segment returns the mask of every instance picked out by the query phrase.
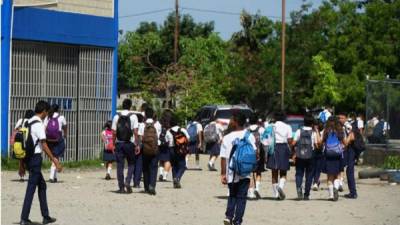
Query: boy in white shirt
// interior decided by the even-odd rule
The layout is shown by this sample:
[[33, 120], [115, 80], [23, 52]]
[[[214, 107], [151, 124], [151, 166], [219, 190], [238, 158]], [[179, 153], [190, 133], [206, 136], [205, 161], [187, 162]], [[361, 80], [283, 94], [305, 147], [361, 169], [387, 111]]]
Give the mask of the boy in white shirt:
[[[222, 143], [220, 154], [221, 160], [221, 180], [222, 184], [228, 184], [229, 190], [229, 195], [226, 213], [225, 212], [226, 218], [224, 221], [224, 225], [229, 225], [231, 224], [238, 225], [242, 223], [242, 219], [244, 214], [247, 200], [247, 194], [250, 182], [250, 176], [246, 177], [242, 177], [233, 174], [235, 173], [229, 168], [229, 164], [232, 150], [234, 146], [234, 142], [239, 139], [241, 139], [246, 135], [247, 131], [245, 128], [246, 119], [245, 115], [240, 112], [233, 113], [230, 126], [233, 131], [224, 137]], [[256, 149], [254, 136], [250, 134], [249, 139], [250, 142], [253, 146], [254, 150]]]

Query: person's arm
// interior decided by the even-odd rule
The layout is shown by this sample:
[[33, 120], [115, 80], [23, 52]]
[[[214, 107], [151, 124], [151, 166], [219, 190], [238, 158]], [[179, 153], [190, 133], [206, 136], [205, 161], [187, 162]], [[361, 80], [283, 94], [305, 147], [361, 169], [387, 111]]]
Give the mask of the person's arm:
[[47, 144], [46, 140], [41, 140], [40, 142], [42, 145], [44, 151], [49, 158], [55, 165], [56, 167], [58, 172], [61, 172], [62, 171], [62, 167], [57, 158], [54, 157], [52, 153]]
[[135, 150], [135, 154], [138, 155], [140, 154], [140, 148], [139, 143], [140, 143], [139, 141], [138, 128], [134, 128], [136, 129], [133, 129], [133, 131], [135, 139], [135, 147], [136, 145]]
[[226, 158], [221, 157], [221, 183], [225, 185], [227, 184], [226, 166]]
[[318, 127], [314, 127], [314, 132], [315, 138], [314, 145], [314, 149], [320, 149], [320, 148], [322, 144], [322, 138], [318, 129]]
[[68, 126], [67, 125], [63, 125], [62, 128], [64, 134], [64, 138], [67, 138], [68, 130]]
[[346, 147], [352, 143], [350, 142], [353, 142], [355, 138], [354, 135], [353, 131], [352, 133], [351, 131], [348, 136], [345, 138], [343, 138], [343, 143], [345, 147]]

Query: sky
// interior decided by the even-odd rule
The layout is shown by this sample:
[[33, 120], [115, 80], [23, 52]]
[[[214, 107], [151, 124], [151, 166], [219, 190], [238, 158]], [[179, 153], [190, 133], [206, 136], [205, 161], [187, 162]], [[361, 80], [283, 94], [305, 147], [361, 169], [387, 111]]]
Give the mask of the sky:
[[[179, 0], [181, 13], [192, 15], [196, 22], [204, 22], [215, 21], [215, 31], [218, 32], [223, 39], [229, 39], [233, 33], [240, 30], [239, 14], [244, 9], [252, 14], [259, 12], [263, 15], [269, 17], [274, 20], [280, 20], [281, 16], [281, 0]], [[132, 31], [136, 29], [142, 21], [155, 22], [161, 25], [169, 13], [174, 10], [175, 4], [175, 0], [146, 0], [142, 1], [136, 0], [119, 0], [119, 29], [125, 31]], [[298, 10], [302, 4], [304, 0], [286, 0], [286, 16], [288, 17], [291, 11]], [[313, 8], [317, 8], [323, 0], [306, 0], [306, 2], [312, 3]], [[217, 11], [217, 13], [203, 11]]]

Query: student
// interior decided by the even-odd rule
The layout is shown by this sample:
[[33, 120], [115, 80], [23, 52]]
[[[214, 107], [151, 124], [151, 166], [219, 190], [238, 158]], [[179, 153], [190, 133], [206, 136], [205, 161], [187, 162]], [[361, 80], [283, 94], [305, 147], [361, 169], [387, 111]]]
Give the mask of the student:
[[45, 127], [42, 121], [45, 119], [50, 108], [48, 103], [40, 100], [35, 107], [35, 116], [28, 120], [28, 127], [30, 127], [30, 134], [35, 144], [33, 155], [25, 160], [26, 166], [29, 171], [29, 179], [22, 209], [20, 225], [27, 225], [34, 224], [29, 220], [29, 216], [36, 187], [38, 187], [38, 194], [40, 205], [41, 213], [43, 217], [43, 224], [55, 223], [56, 219], [49, 216], [46, 191], [46, 183], [41, 172], [42, 160], [42, 152], [44, 151], [49, 158], [54, 164], [58, 172], [62, 172], [62, 167], [57, 158], [53, 156], [51, 150], [47, 147]]
[[[134, 168], [135, 159], [135, 155], [138, 155], [140, 153], [140, 149], [138, 141], [138, 121], [137, 116], [129, 111], [132, 106], [132, 101], [129, 99], [124, 99], [122, 106], [123, 110], [119, 113], [114, 116], [112, 124], [112, 128], [114, 135], [114, 143], [116, 143], [116, 149], [115, 153], [117, 165], [117, 172], [118, 186], [119, 188], [118, 193], [132, 193], [132, 189], [130, 186], [130, 182], [132, 179]], [[123, 172], [125, 161], [126, 159], [128, 164], [128, 169], [126, 179], [125, 181]]]
[[[46, 129], [47, 143], [53, 154], [58, 160], [64, 155], [65, 149], [65, 140], [67, 137], [67, 123], [65, 117], [59, 113], [59, 104], [53, 104], [49, 111], [48, 116], [44, 122]], [[57, 183], [57, 173], [56, 168], [53, 163], [50, 170], [50, 183]]]
[[345, 145], [346, 147], [352, 135], [350, 135], [346, 138], [342, 125], [336, 117], [330, 117], [327, 122], [323, 133], [322, 142], [325, 147], [325, 164], [323, 172], [327, 174], [328, 178], [328, 182], [329, 200], [337, 201], [339, 197], [338, 193], [340, 184], [339, 177], [341, 171], [343, 167], [343, 153], [337, 154], [332, 154], [333, 151], [330, 151], [331, 146], [341, 146], [342, 152], [346, 150]]
[[[26, 128], [28, 124], [28, 120], [32, 118], [35, 114], [36, 113], [32, 110], [26, 110], [24, 117], [24, 118], [19, 119], [16, 124], [13, 133], [15, 134], [18, 130], [22, 128]], [[19, 168], [21, 168], [21, 170], [19, 170], [20, 181], [22, 182], [24, 181], [25, 171], [24, 164], [23, 160], [19, 160]], [[14, 141], [15, 135], [12, 135], [12, 141]]]
[[140, 138], [143, 145], [142, 153], [143, 155], [143, 180], [145, 192], [151, 195], [156, 195], [156, 190], [155, 192], [157, 176], [158, 154], [159, 150], [158, 148], [160, 131], [156, 129], [155, 122], [153, 116], [154, 112], [152, 108], [148, 107], [145, 110], [145, 118], [144, 127], [140, 128], [139, 133]]
[[[133, 180], [133, 187], [136, 188], [140, 188], [140, 182], [142, 177], [143, 161], [143, 153], [142, 155], [143, 149], [143, 143], [141, 142], [141, 138], [138, 138], [138, 144], [140, 148], [140, 150], [139, 154], [135, 154], [135, 162]], [[140, 130], [144, 130], [145, 126], [144, 119], [145, 121], [144, 115], [140, 114], [137, 114], [138, 122], [138, 131]], [[143, 103], [141, 110], [145, 109], [149, 108], [148, 107], [146, 103]]]
[[[286, 118], [285, 113], [281, 112], [275, 112], [274, 115], [274, 121], [276, 121], [274, 125], [275, 129], [275, 144], [276, 142], [274, 153], [268, 157], [267, 162], [267, 168], [272, 169], [272, 187], [274, 196], [273, 197], [277, 199], [284, 200], [286, 196], [283, 190], [285, 185], [286, 180], [287, 172], [290, 168], [289, 160], [291, 152], [289, 146], [292, 141], [292, 130], [291, 126], [283, 122]], [[278, 181], [278, 175], [280, 175], [279, 184]]]
[[[315, 149], [313, 157], [313, 169], [314, 167], [313, 174], [313, 191], [318, 191], [320, 187], [320, 175], [325, 164], [324, 160], [324, 149], [322, 145], [321, 144]], [[314, 130], [318, 130], [320, 134], [321, 140], [322, 142], [322, 137], [324, 126], [324, 125], [321, 120], [317, 120], [314, 126]]]
[[200, 163], [200, 158], [199, 154], [201, 150], [203, 143], [203, 129], [202, 125], [198, 122], [198, 118], [196, 117], [191, 121], [190, 121], [187, 127], [187, 130], [190, 137], [189, 144], [188, 149], [189, 147], [189, 151], [186, 157], [186, 164], [188, 164], [188, 161], [191, 155], [191, 154], [195, 154], [195, 161], [196, 165], [195, 169], [200, 170], [201, 170]]
[[365, 128], [364, 123], [364, 115], [362, 113], [358, 113], [358, 116], [356, 118], [357, 127], [360, 131], [361, 134], [364, 135], [364, 126]]
[[255, 138], [258, 155], [259, 157], [257, 161], [257, 167], [250, 182], [250, 187], [248, 193], [248, 198], [253, 199], [260, 199], [261, 197], [260, 193], [261, 179], [261, 175], [265, 170], [265, 153], [264, 149], [261, 145], [261, 137], [264, 132], [265, 128], [263, 126], [263, 122], [257, 119], [258, 117], [254, 114], [250, 117], [249, 121], [250, 125], [247, 130], [252, 133]]
[[[338, 120], [344, 132], [344, 138], [346, 139], [351, 132], [352, 131], [352, 127], [351, 123], [348, 119], [347, 114], [343, 112], [339, 112], [337, 115]], [[343, 154], [342, 161], [341, 172], [338, 178], [339, 180], [339, 192], [343, 192], [344, 190], [343, 185], [344, 187], [344, 179], [345, 175], [344, 170], [345, 172], [345, 167], [347, 167], [348, 160], [349, 156], [349, 151], [344, 151]]]
[[167, 132], [171, 127], [171, 123], [172, 113], [170, 110], [166, 110], [162, 113], [160, 121], [161, 125], [161, 130], [159, 138], [159, 181], [161, 182], [166, 181], [168, 180], [168, 176], [171, 171], [171, 154], [169, 144], [167, 138]]
[[[234, 112], [231, 120], [230, 125], [232, 132], [225, 136], [222, 142], [220, 155], [221, 159], [221, 180], [222, 184], [226, 185], [227, 183], [229, 190], [229, 194], [226, 212], [225, 215], [224, 224], [227, 225], [233, 224], [236, 225], [240, 225], [242, 222], [246, 206], [248, 189], [249, 189], [250, 180], [250, 176], [246, 177], [241, 177], [237, 175], [230, 169], [229, 164], [231, 156], [231, 152], [234, 146], [234, 143], [236, 140], [244, 138], [246, 133], [249, 132], [245, 128], [246, 118], [244, 114], [240, 112]], [[249, 139], [250, 143], [252, 144], [254, 149], [256, 149], [254, 136], [250, 134]]]
[[112, 163], [116, 160], [115, 153], [115, 145], [113, 141], [112, 121], [107, 121], [104, 126], [104, 129], [101, 134], [101, 138], [104, 145], [103, 156], [103, 160], [105, 163], [106, 171], [106, 175], [105, 179], [109, 180], [111, 179]]
[[213, 121], [207, 125], [206, 126], [204, 130], [204, 139], [206, 143], [206, 151], [209, 152], [210, 156], [209, 161], [207, 166], [208, 166], [209, 171], [218, 171], [215, 167], [215, 162], [220, 154], [220, 147], [223, 136], [224, 129], [223, 128], [221, 124], [215, 121]]
[[173, 180], [173, 188], [181, 188], [181, 180], [184, 173], [186, 169], [186, 155], [188, 150], [187, 148], [188, 142], [190, 137], [186, 129], [178, 126], [178, 122], [175, 114], [172, 115], [170, 122], [171, 128], [167, 131], [166, 136], [170, 149]]
[[[304, 118], [304, 127], [296, 131], [293, 143], [293, 147], [294, 145], [296, 154], [294, 154], [293, 159], [295, 163], [296, 169], [296, 185], [298, 200], [309, 200], [310, 192], [313, 179], [313, 174], [314, 170], [313, 163], [314, 152], [319, 148], [321, 141], [319, 130], [314, 128], [314, 119], [312, 115], [306, 114]], [[304, 175], [306, 177], [304, 189], [304, 194], [302, 189]]]

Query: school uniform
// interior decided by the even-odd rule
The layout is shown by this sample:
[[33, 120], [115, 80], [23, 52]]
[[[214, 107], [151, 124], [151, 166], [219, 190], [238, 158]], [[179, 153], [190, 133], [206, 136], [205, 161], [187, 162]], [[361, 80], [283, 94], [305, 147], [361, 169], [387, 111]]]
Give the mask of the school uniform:
[[[134, 187], [140, 187], [140, 182], [142, 177], [143, 167], [143, 146], [140, 139], [139, 138], [140, 153], [134, 156], [135, 160], [133, 180], [133, 183]], [[139, 123], [138, 130], [139, 132], [140, 130], [144, 131], [145, 124], [143, 123]]]
[[320, 181], [320, 175], [322, 171], [325, 164], [325, 160], [324, 156], [323, 147], [320, 148], [322, 149], [316, 149], [313, 153], [313, 169], [314, 167], [313, 174], [313, 183], [318, 185], [319, 187]]
[[[305, 159], [300, 158], [296, 158], [296, 164], [295, 162], [296, 171], [295, 175], [296, 181], [296, 186], [298, 191], [302, 189], [303, 179], [304, 175], [306, 179], [304, 187], [304, 196], [307, 197], [310, 195], [310, 192], [313, 179], [314, 169], [313, 162], [313, 158]], [[301, 132], [312, 132], [311, 137], [311, 143], [313, 152], [316, 152], [315, 151], [314, 147], [317, 140], [316, 139], [316, 135], [314, 131], [313, 132], [311, 127], [304, 126], [303, 128], [296, 131], [294, 139], [296, 142], [300, 142]]]
[[[200, 149], [198, 147], [198, 140], [197, 140], [193, 142], [189, 142], [188, 148], [189, 154], [198, 154]], [[187, 125], [187, 129], [188, 131], [190, 126], [195, 125], [196, 127], [197, 134], [198, 138], [200, 136], [202, 131], [203, 131], [203, 128], [201, 124], [195, 121], [192, 122]]]
[[[143, 162], [143, 169], [142, 167], [143, 174], [143, 178], [144, 188], [146, 192], [150, 190], [150, 189], [154, 190], [156, 186], [157, 174], [158, 159], [158, 155], [149, 155], [143, 154], [142, 158]], [[156, 125], [153, 119], [147, 119], [144, 124], [154, 124], [154, 126], [157, 132], [157, 137], [158, 139], [161, 132], [161, 126]], [[143, 137], [145, 127], [143, 126], [139, 128], [139, 133], [138, 131], [139, 136]], [[159, 142], [158, 140], [158, 144], [160, 144]]]
[[178, 132], [179, 128], [184, 133], [188, 140], [190, 138], [188, 132], [187, 134], [187, 130], [178, 126], [174, 126], [174, 127], [167, 131], [166, 135], [167, 143], [168, 141], [170, 151], [171, 159], [170, 161], [172, 166], [172, 174], [175, 181], [175, 179], [179, 182], [181, 179], [186, 169], [186, 156], [181, 154], [176, 153], [175, 148], [174, 136], [171, 132], [171, 130], [174, 132]]
[[[65, 144], [65, 139], [64, 137], [65, 135], [62, 128], [66, 126], [67, 124], [65, 117], [56, 112], [55, 112], [52, 117], [53, 118], [57, 118], [59, 126], [59, 131], [61, 134], [61, 136], [59, 140], [55, 142], [51, 141], [49, 141], [47, 142], [48, 146], [52, 152], [55, 157], [58, 158], [63, 157], [65, 150], [66, 145]], [[49, 118], [47, 117], [44, 122], [45, 127], [47, 127], [49, 120]]]
[[[124, 190], [125, 184], [129, 185], [133, 175], [134, 170], [135, 158], [135, 139], [134, 134], [129, 141], [128, 141], [116, 140], [116, 148], [115, 153], [117, 165], [117, 173], [118, 185], [120, 190]], [[130, 117], [131, 126], [131, 130], [138, 129], [138, 120], [136, 115], [132, 114]], [[112, 123], [112, 130], [116, 132], [117, 130], [117, 125], [119, 117], [118, 114], [114, 116]], [[127, 175], [124, 182], [124, 175], [123, 173], [125, 161], [126, 160], [128, 164], [128, 168]], [[128, 110], [124, 110], [120, 112], [124, 117], [130, 113]]]
[[[257, 162], [257, 166], [255, 171], [257, 175], [259, 175], [263, 172], [265, 172], [265, 151], [263, 147], [262, 148], [261, 143], [256, 143], [256, 145], [258, 144], [257, 148], [259, 152], [259, 159]], [[265, 128], [258, 125], [250, 125], [248, 129], [249, 131], [253, 132], [258, 132], [258, 134], [261, 140], [261, 137], [265, 130]]]
[[[243, 130], [241, 131], [234, 131], [225, 136], [222, 141], [221, 149], [220, 153], [220, 157], [226, 159], [227, 183], [228, 181], [229, 194], [226, 212], [225, 211], [226, 218], [233, 222], [231, 224], [241, 224], [242, 222], [246, 206], [247, 199], [247, 195], [250, 182], [250, 175], [246, 177], [242, 177], [235, 174], [230, 168], [230, 159], [234, 141], [237, 139], [241, 139], [246, 135], [247, 130]], [[256, 150], [255, 140], [254, 136], [250, 134], [249, 140], [252, 145]]]
[[219, 137], [219, 139], [217, 142], [207, 143], [206, 144], [206, 149], [208, 153], [209, 151], [210, 157], [215, 156], [219, 156], [220, 154], [220, 140], [222, 140], [223, 136], [224, 129], [223, 128], [221, 124], [215, 122], [212, 122], [206, 126], [209, 126], [214, 123], [216, 126], [216, 131]]
[[[344, 159], [343, 155], [338, 157], [329, 157], [325, 155], [325, 164], [323, 170], [323, 172], [329, 175], [337, 175], [341, 172], [343, 171], [344, 165]], [[345, 135], [344, 132], [340, 134], [337, 134], [337, 136], [340, 142], [342, 142]]]
[[41, 171], [42, 161], [42, 153], [43, 149], [41, 141], [45, 141], [46, 139], [45, 127], [40, 117], [34, 115], [27, 123], [31, 123], [34, 121], [39, 121], [31, 126], [31, 132], [33, 143], [37, 144], [34, 150], [33, 156], [25, 161], [27, 168], [29, 172], [29, 178], [28, 182], [21, 215], [21, 220], [27, 221], [28, 220], [35, 191], [38, 186], [38, 194], [40, 205], [41, 213], [44, 218], [49, 217], [49, 211], [47, 201], [46, 189], [47, 189], [45, 180]]
[[267, 168], [275, 170], [279, 170], [286, 171], [290, 169], [290, 166], [289, 161], [291, 153], [287, 139], [291, 139], [292, 137], [292, 130], [291, 126], [283, 122], [279, 121], [277, 121], [274, 126], [275, 126], [275, 142], [276, 144], [274, 153], [268, 157], [267, 162]]
[[[106, 146], [107, 148], [106, 144], [103, 149], [103, 161], [106, 162], [114, 162], [116, 160], [115, 153], [111, 151], [106, 150]], [[106, 135], [106, 131], [103, 131], [101, 135], [102, 135], [102, 136], [105, 140], [107, 139]]]

